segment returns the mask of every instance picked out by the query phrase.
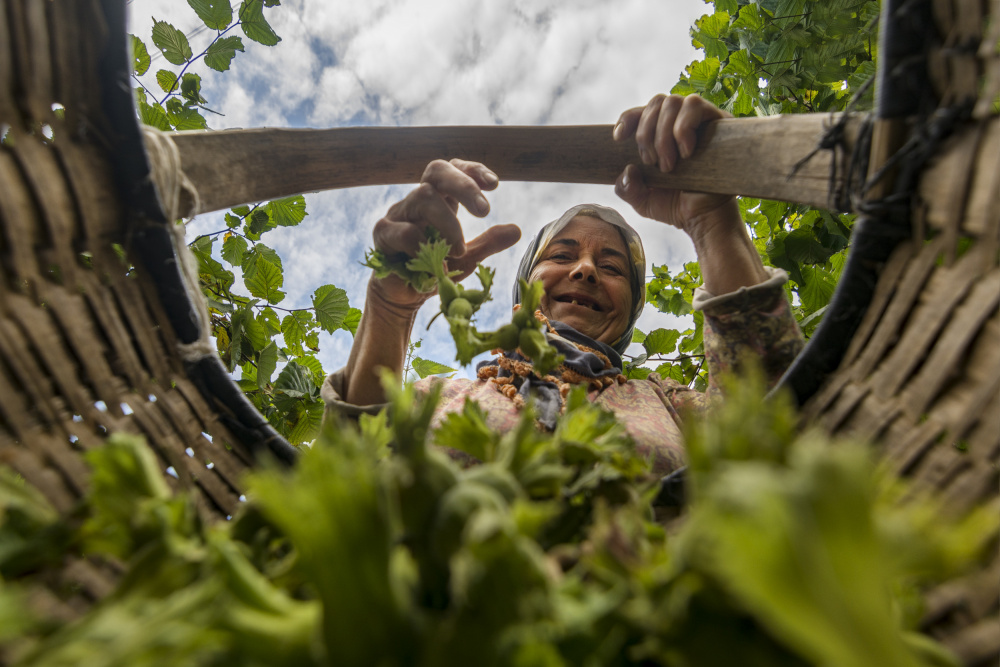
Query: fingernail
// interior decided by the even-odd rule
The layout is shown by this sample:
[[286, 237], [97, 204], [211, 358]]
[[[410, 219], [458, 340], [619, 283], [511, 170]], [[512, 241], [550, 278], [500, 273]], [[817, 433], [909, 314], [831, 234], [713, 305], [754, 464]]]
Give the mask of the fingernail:
[[644, 147], [640, 147], [639, 150], [641, 159], [644, 164], [648, 165], [653, 164], [652, 154]]
[[613, 139], [617, 141], [622, 139], [622, 136], [624, 132], [624, 127], [622, 123], [618, 122], [613, 129]]
[[486, 170], [483, 175], [486, 182], [491, 185], [498, 183], [499, 179], [497, 175], [493, 171]]
[[630, 184], [630, 180], [627, 169], [623, 174], [621, 180], [621, 185], [623, 190], [627, 190]]
[[478, 213], [484, 215], [489, 212], [489, 204], [486, 198], [482, 194], [478, 194], [475, 201]]
[[680, 155], [683, 159], [687, 159], [692, 153], [691, 149], [686, 141], [679, 141], [679, 149]]

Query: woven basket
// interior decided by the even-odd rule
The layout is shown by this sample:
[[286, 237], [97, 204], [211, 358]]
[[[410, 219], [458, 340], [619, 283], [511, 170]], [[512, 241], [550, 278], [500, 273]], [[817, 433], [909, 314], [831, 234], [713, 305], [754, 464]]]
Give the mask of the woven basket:
[[[68, 513], [87, 490], [88, 472], [81, 455], [115, 432], [142, 433], [159, 458], [167, 481], [175, 487], [193, 490], [204, 519], [217, 520], [233, 513], [240, 502], [240, 476], [253, 461], [252, 450], [276, 435], [248, 403], [227, 405], [213, 396], [240, 394], [219, 363], [213, 373], [197, 373], [177, 355], [184, 318], [190, 303], [170, 297], [180, 282], [166, 221], [150, 184], [127, 77], [123, 2], [105, 2], [10, 0], [0, 6], [0, 135], [8, 135], [0, 151], [0, 458], [46, 496], [56, 509]], [[38, 601], [59, 617], [70, 618], [110, 591], [119, 574], [109, 565], [71, 558], [61, 570], [50, 573], [47, 589], [37, 589]]]
[[[282, 461], [293, 460], [293, 451], [243, 397], [216, 356], [185, 353], [204, 335], [177, 260], [177, 241], [154, 186], [132, 104], [125, 57], [124, 3], [119, 0], [6, 0], [0, 12], [0, 132], [9, 138], [0, 148], [0, 457], [65, 513], [87, 492], [88, 474], [81, 455], [120, 430], [145, 435], [172, 486], [193, 491], [204, 519], [217, 520], [233, 513], [240, 502], [240, 477], [262, 451]], [[956, 515], [975, 505], [999, 505], [997, 464], [1000, 457], [1000, 205], [1000, 119], [996, 113], [1000, 87], [1000, 0], [941, 0], [900, 3], [899, 11], [886, 0], [880, 101], [869, 171], [884, 174], [857, 204], [866, 214], [859, 224], [849, 265], [826, 320], [784, 382], [800, 398], [805, 419], [835, 434], [856, 434], [874, 441], [895, 472], [912, 480], [914, 491], [939, 491]], [[984, 570], [930, 592], [925, 628], [971, 664], [985, 664], [1000, 657], [1000, 559]], [[110, 591], [120, 573], [111, 565], [73, 557], [36, 587], [37, 602], [59, 618], [71, 619]], [[914, 155], [929, 154], [931, 159], [916, 172]]]

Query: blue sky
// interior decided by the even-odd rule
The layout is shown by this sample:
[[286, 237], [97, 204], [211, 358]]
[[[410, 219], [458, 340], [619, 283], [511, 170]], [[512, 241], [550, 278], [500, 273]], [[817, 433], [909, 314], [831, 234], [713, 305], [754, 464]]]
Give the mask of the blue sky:
[[[657, 92], [668, 92], [685, 65], [697, 57], [687, 32], [693, 20], [710, 9], [700, 0], [377, 0], [362, 3], [310, 0], [287, 0], [264, 14], [283, 41], [271, 49], [245, 40], [247, 52], [238, 54], [230, 71], [220, 75], [200, 64], [192, 69], [203, 77], [203, 94], [222, 116], [208, 116], [212, 129], [240, 127], [334, 127], [352, 125], [548, 125], [613, 123], [623, 109], [644, 104]], [[297, 228], [273, 230], [263, 239], [283, 256], [287, 308], [306, 306], [314, 288], [330, 282], [346, 290], [352, 306], [362, 308], [367, 272], [359, 263], [371, 242], [371, 227], [409, 186], [359, 188], [306, 195], [308, 218]], [[677, 267], [695, 257], [689, 239], [672, 228], [640, 218], [606, 186], [504, 182], [488, 196], [493, 210], [486, 220], [460, 214], [468, 239], [492, 224], [515, 223], [522, 227], [522, 243], [486, 262], [497, 270], [495, 301], [481, 311], [480, 327], [490, 329], [509, 318], [509, 286], [526, 243], [539, 227], [577, 203], [592, 202], [618, 207], [643, 238], [649, 262]], [[189, 35], [196, 54], [213, 38], [184, 0], [132, 0], [129, 4], [131, 31], [145, 40], [154, 56], [146, 84], [155, 87], [154, 72], [167, 64], [153, 50], [150, 35], [153, 17], [169, 22]], [[436, 308], [434, 299], [421, 310], [414, 335], [424, 339], [419, 356], [450, 364], [455, 352], [442, 319], [424, 330]], [[344, 364], [352, 340], [348, 332], [322, 336], [320, 358], [327, 371]], [[197, 217], [188, 227], [188, 237], [225, 227], [219, 214]], [[678, 322], [648, 308], [638, 326], [645, 331]]]

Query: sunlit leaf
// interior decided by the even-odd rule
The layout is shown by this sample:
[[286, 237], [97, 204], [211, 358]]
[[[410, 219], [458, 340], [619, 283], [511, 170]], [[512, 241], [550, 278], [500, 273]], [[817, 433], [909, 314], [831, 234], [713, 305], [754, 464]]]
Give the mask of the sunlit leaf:
[[340, 328], [349, 310], [348, 297], [343, 289], [330, 285], [324, 285], [315, 290], [313, 297], [313, 304], [316, 314], [316, 318], [323, 330], [331, 333]]
[[159, 21], [154, 21], [152, 32], [152, 40], [168, 62], [175, 65], [181, 65], [187, 62], [193, 55], [186, 36], [180, 31], [167, 22]]
[[283, 276], [281, 268], [264, 257], [258, 257], [254, 265], [255, 270], [251, 278], [245, 278], [244, 283], [252, 295], [263, 299], [272, 304], [280, 303], [286, 295], [280, 289], [283, 285]]
[[266, 211], [272, 223], [278, 226], [294, 226], [300, 223], [307, 216], [305, 198], [301, 195], [294, 196], [270, 201], [266, 206]]
[[163, 91], [169, 93], [174, 92], [177, 86], [177, 75], [172, 71], [161, 69], [156, 72], [156, 78], [157, 82]]
[[673, 352], [676, 346], [677, 341], [680, 336], [679, 331], [660, 328], [652, 331], [647, 335], [643, 343], [644, 346], [650, 356], [657, 355], [669, 354]]
[[223, 259], [233, 265], [240, 265], [248, 248], [248, 243], [243, 237], [236, 235], [230, 235], [224, 241], [221, 255]]
[[132, 62], [132, 69], [134, 73], [140, 76], [147, 72], [151, 62], [151, 59], [146, 46], [143, 41], [134, 35], [130, 34], [130, 38]]
[[349, 308], [347, 315], [344, 318], [341, 324], [341, 328], [350, 332], [352, 336], [356, 334], [358, 326], [360, 322], [362, 314], [362, 310], [355, 308]]
[[434, 375], [440, 375], [448, 373], [454, 373], [456, 369], [452, 368], [440, 363], [430, 360], [423, 359], [419, 357], [413, 357], [411, 364], [413, 369], [421, 379]]
[[222, 30], [229, 26], [232, 21], [233, 15], [229, 0], [188, 0], [188, 3], [210, 30]]
[[162, 106], [155, 102], [151, 105], [147, 101], [145, 89], [140, 88], [135, 89], [140, 121], [145, 125], [153, 127], [162, 131], [172, 131], [173, 128], [169, 121], [166, 113]]
[[244, 52], [244, 46], [240, 37], [234, 35], [230, 35], [216, 40], [209, 46], [205, 55], [205, 64], [209, 67], [220, 72], [228, 70], [237, 51]]
[[276, 34], [263, 16], [263, 0], [243, 0], [239, 12], [239, 19], [244, 33], [249, 39], [266, 46], [275, 46], [281, 39]]
[[301, 346], [307, 334], [312, 330], [315, 325], [312, 315], [306, 311], [296, 311], [285, 316], [282, 320], [281, 325], [281, 329], [286, 345], [290, 348], [300, 352], [302, 348]]

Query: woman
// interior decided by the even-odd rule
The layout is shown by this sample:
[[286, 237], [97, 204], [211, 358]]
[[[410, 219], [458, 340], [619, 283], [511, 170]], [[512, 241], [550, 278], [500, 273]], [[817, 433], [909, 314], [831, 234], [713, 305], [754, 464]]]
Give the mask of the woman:
[[[660, 474], [683, 465], [679, 411], [705, 405], [704, 395], [654, 375], [643, 381], [620, 381], [621, 354], [627, 346], [644, 300], [645, 261], [638, 236], [614, 210], [590, 205], [574, 208], [539, 232], [521, 263], [520, 277], [543, 281], [547, 292], [540, 311], [557, 324], [560, 342], [576, 375], [565, 376], [589, 384], [591, 399], [614, 411]], [[704, 282], [695, 297], [695, 307], [704, 311], [706, 357], [710, 373], [710, 393], [715, 390], [714, 377], [749, 353], [761, 359], [770, 378], [776, 379], [801, 348], [801, 338], [781, 286], [788, 279], [782, 270], [766, 270], [748, 235], [733, 196], [647, 188], [636, 165], [628, 165], [616, 183], [616, 193], [641, 215], [685, 230], [694, 243]], [[496, 188], [499, 179], [484, 165], [459, 160], [431, 162], [417, 187], [374, 226], [375, 246], [390, 256], [412, 255], [424, 237], [424, 228], [434, 226], [453, 247], [448, 267], [466, 278], [483, 259], [516, 243], [521, 233], [515, 225], [495, 226], [466, 244], [456, 214], [459, 204], [481, 218], [490, 212], [483, 192]], [[416, 311], [430, 295], [417, 293], [395, 276], [369, 282], [365, 311], [346, 367], [329, 377], [322, 392], [330, 410], [348, 414], [376, 411], [385, 398], [377, 376], [379, 366], [401, 373]], [[728, 115], [699, 97], [657, 96], [645, 106], [624, 111], [613, 131], [617, 141], [635, 138], [643, 162], [667, 172], [694, 152], [701, 124]], [[557, 381], [547, 383], [538, 379], [515, 380], [516, 368], [505, 355], [479, 369], [480, 380], [425, 379], [423, 383], [445, 382], [439, 415], [460, 409], [466, 397], [476, 398], [487, 413], [490, 427], [502, 431], [517, 422], [517, 407], [530, 385], [539, 399], [543, 422], [558, 408]]]

